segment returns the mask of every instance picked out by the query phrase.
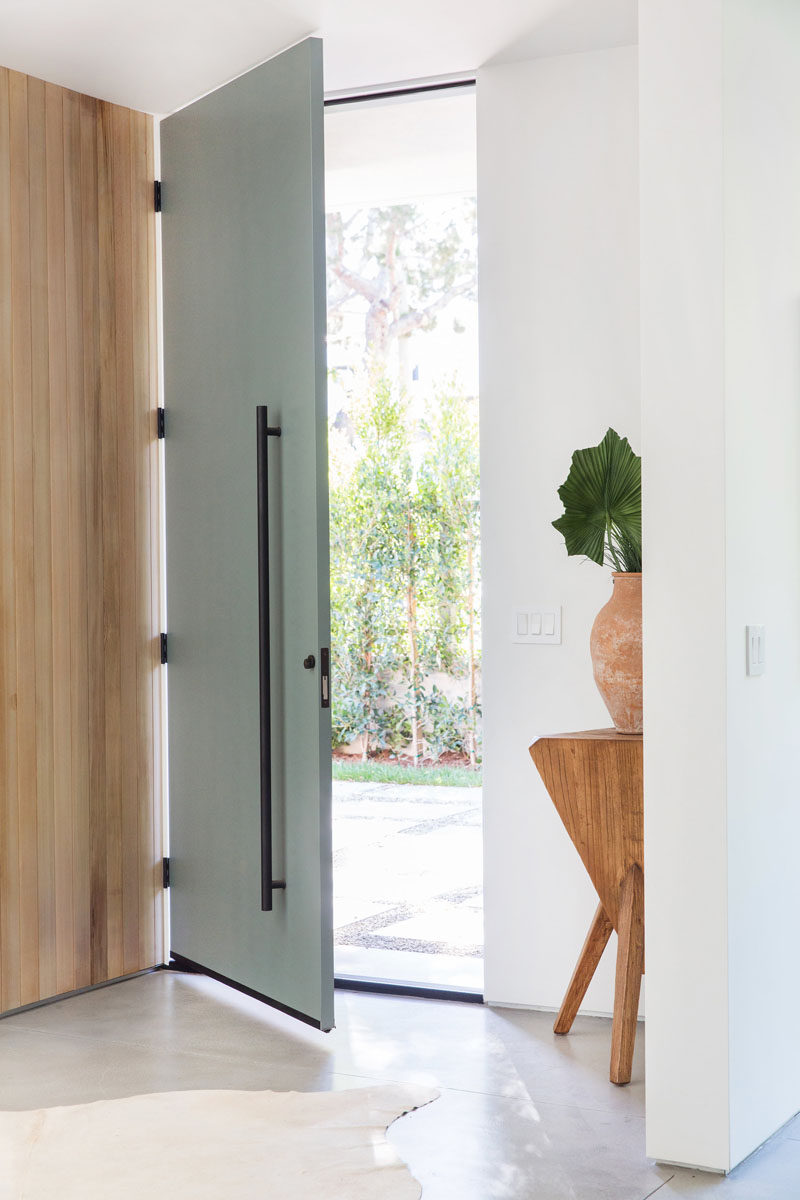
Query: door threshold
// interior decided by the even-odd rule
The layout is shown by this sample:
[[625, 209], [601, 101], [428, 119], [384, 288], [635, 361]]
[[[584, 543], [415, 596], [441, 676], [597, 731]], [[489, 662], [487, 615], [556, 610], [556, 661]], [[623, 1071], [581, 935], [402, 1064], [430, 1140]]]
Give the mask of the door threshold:
[[334, 979], [334, 987], [339, 990], [388, 995], [453, 1001], [480, 1004], [484, 1004], [484, 996], [480, 991], [443, 985], [439, 986], [368, 977], [344, 975], [336, 975]]

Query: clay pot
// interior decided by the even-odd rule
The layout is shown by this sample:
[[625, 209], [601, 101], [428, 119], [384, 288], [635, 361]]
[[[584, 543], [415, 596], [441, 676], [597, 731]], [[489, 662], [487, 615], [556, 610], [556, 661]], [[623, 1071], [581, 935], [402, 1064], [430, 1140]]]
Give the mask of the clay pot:
[[643, 728], [642, 645], [642, 610], [641, 573], [613, 572], [613, 595], [598, 614], [592, 627], [590, 644], [595, 682], [619, 733], [641, 733]]

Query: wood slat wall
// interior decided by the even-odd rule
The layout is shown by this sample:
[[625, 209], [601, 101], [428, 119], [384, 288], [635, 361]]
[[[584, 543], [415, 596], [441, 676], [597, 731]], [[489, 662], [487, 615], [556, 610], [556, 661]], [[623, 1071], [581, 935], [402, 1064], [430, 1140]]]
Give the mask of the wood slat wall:
[[0, 1012], [162, 962], [161, 897], [160, 701], [156, 300], [153, 132], [150, 117], [0, 68], [0, 721]]

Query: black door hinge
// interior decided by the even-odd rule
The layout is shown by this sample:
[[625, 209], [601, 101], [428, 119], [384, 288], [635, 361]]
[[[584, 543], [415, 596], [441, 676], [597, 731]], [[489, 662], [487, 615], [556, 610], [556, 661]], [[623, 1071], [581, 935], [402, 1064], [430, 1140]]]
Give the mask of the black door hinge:
[[161, 664], [166, 665], [168, 661], [168, 637], [167, 633], [160, 633], [160, 642]]
[[162, 184], [160, 180], [154, 180], [154, 209], [156, 213], [160, 213], [162, 210]]
[[157, 435], [158, 439], [165, 439], [165, 409], [162, 407], [157, 407]]
[[164, 857], [162, 861], [162, 885], [164, 889], [170, 889], [170, 857]]

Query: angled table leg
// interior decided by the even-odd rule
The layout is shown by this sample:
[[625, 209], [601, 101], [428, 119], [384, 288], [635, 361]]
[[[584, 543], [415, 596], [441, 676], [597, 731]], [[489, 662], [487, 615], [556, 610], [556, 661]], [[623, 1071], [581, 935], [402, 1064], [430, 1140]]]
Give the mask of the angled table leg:
[[611, 1082], [621, 1085], [630, 1081], [638, 1002], [643, 968], [643, 735], [623, 734], [611, 729], [560, 734], [538, 738], [530, 747], [530, 755], [596, 890], [601, 903], [585, 943], [554, 1027], [556, 1033], [568, 1032], [610, 935], [612, 925], [619, 935], [610, 1074]]
[[611, 934], [613, 926], [601, 902], [597, 909], [583, 946], [554, 1026], [554, 1033], [559, 1034], [568, 1034]]
[[643, 873], [638, 864], [633, 864], [621, 884], [614, 1010], [613, 1016], [610, 1081], [618, 1085], [630, 1083], [641, 980], [644, 963], [644, 902]]

